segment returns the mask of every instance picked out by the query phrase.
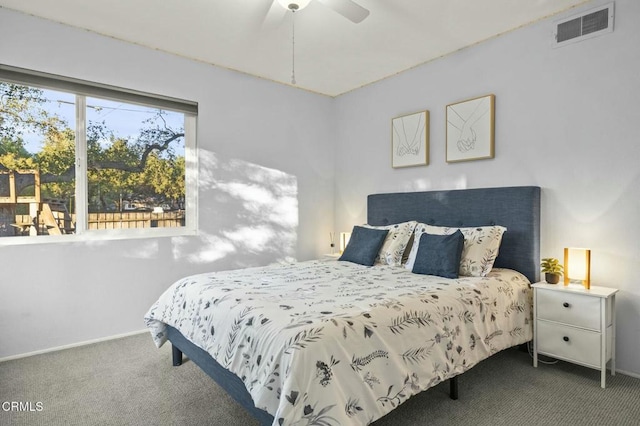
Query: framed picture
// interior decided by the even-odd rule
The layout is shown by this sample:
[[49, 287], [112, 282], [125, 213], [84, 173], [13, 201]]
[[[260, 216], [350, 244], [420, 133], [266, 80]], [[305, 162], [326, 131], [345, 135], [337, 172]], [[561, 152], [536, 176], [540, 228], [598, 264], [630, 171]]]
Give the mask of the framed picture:
[[495, 95], [489, 95], [451, 104], [446, 107], [446, 162], [454, 162], [493, 158], [494, 154]]
[[396, 168], [423, 165], [428, 165], [429, 133], [429, 111], [423, 111], [391, 119], [392, 121], [392, 167]]

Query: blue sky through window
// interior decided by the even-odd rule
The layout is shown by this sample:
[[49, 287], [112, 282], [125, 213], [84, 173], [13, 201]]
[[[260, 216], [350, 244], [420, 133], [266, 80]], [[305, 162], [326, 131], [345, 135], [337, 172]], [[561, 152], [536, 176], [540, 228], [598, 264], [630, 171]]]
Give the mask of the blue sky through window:
[[[88, 122], [100, 123], [104, 121], [110, 131], [114, 133], [115, 137], [135, 140], [139, 135], [141, 129], [152, 125], [143, 121], [156, 116], [158, 109], [127, 103], [95, 98], [87, 98], [87, 118]], [[70, 93], [44, 89], [43, 96], [47, 101], [43, 104], [43, 108], [51, 115], [58, 115], [70, 128], [75, 129], [75, 95]], [[26, 150], [33, 154], [41, 151], [43, 138], [41, 134], [25, 129], [23, 136]], [[164, 118], [168, 127], [176, 131], [184, 128], [184, 114], [165, 110]], [[181, 144], [174, 144], [174, 152], [179, 156], [184, 156], [184, 138]]]

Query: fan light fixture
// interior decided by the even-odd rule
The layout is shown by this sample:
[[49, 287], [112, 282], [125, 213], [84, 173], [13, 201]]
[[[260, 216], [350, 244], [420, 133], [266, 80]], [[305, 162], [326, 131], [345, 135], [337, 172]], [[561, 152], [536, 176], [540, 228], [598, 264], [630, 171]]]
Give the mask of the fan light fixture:
[[293, 12], [298, 11], [303, 9], [309, 4], [311, 0], [277, 0], [279, 4], [283, 7], [288, 10], [295, 11]]
[[[296, 86], [295, 69], [295, 13], [303, 9], [308, 6], [311, 0], [271, 0], [271, 5], [267, 17], [280, 15], [276, 3], [286, 10], [292, 12], [291, 24], [292, 26], [292, 67], [291, 84]], [[354, 23], [359, 23], [369, 15], [369, 11], [356, 3], [352, 0], [320, 0], [318, 1]]]

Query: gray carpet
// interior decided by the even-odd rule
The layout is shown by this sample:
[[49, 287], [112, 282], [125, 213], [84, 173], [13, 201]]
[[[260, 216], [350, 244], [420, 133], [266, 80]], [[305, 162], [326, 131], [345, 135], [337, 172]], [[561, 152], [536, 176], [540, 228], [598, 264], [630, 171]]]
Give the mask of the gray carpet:
[[[169, 344], [156, 350], [149, 335], [144, 334], [77, 348], [0, 363], [0, 404], [7, 401], [30, 402], [36, 411], [40, 402], [42, 411], [15, 412], [0, 410], [0, 425], [234, 425], [253, 426], [258, 424], [191, 361], [177, 368], [171, 367], [171, 352]], [[533, 368], [527, 352], [510, 349], [485, 360], [460, 378], [460, 399], [455, 401], [448, 399], [448, 385], [444, 383], [408, 400], [393, 412], [376, 422], [373, 426], [429, 425], [640, 425], [640, 379], [618, 374], [607, 378], [607, 389], [601, 390], [598, 371], [562, 362]]]

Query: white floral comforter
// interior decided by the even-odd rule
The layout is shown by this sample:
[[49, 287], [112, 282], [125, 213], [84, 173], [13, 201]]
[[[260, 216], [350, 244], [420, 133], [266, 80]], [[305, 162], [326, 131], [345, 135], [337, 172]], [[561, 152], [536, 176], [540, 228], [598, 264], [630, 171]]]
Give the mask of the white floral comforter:
[[328, 260], [211, 273], [186, 277], [173, 284], [148, 311], [144, 319], [158, 348], [166, 341], [165, 324], [175, 327], [189, 340], [207, 351], [219, 363], [242, 379], [257, 406], [275, 416], [274, 425], [366, 425], [381, 417], [413, 395], [466, 370], [497, 351], [531, 340], [531, 295], [527, 279], [516, 271], [495, 269], [487, 277], [450, 279], [414, 274], [401, 267], [380, 266], [366, 267], [347, 262]]

